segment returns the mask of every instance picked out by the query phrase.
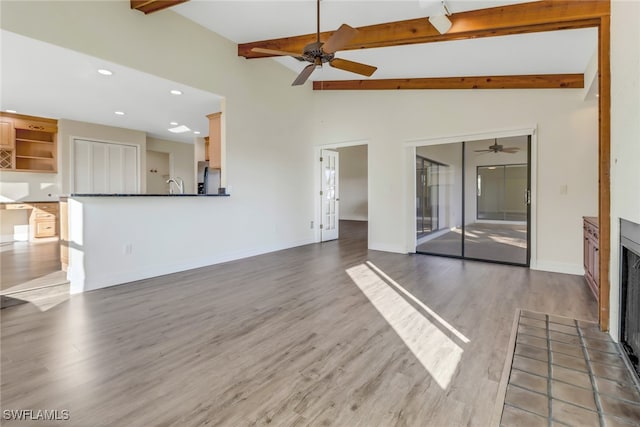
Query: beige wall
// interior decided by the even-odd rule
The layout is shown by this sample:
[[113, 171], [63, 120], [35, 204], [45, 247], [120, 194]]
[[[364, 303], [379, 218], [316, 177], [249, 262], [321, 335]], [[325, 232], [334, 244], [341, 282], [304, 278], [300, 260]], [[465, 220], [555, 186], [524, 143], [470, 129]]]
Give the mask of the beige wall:
[[179, 177], [183, 179], [185, 185], [184, 190], [185, 194], [192, 193], [196, 193], [197, 189], [194, 164], [195, 146], [194, 144], [181, 143], [177, 142], [159, 139], [151, 137], [147, 137], [147, 150], [170, 154], [172, 159], [173, 167], [173, 177]]

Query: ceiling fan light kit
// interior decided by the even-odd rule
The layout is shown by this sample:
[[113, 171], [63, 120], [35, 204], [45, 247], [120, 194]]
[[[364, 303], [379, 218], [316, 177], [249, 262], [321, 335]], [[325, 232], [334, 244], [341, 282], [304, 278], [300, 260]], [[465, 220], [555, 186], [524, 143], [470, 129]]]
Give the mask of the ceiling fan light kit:
[[451, 29], [452, 23], [446, 15], [438, 15], [434, 16], [430, 16], [428, 19], [432, 26], [433, 25], [440, 34], [445, 34]]
[[517, 147], [505, 147], [497, 142], [497, 138], [494, 139], [494, 144], [489, 146], [488, 149], [478, 150], [474, 150], [475, 152], [480, 153], [503, 153], [514, 154], [521, 150]]
[[305, 61], [310, 63], [300, 73], [291, 85], [296, 86], [304, 84], [315, 69], [320, 69], [324, 63], [328, 63], [331, 67], [355, 73], [369, 77], [376, 71], [377, 67], [359, 63], [335, 57], [335, 52], [345, 47], [358, 33], [358, 31], [346, 24], [342, 24], [325, 42], [320, 42], [320, 0], [317, 0], [317, 24], [316, 41], [308, 44], [304, 48], [301, 54], [269, 49], [257, 48], [253, 48], [252, 51], [262, 53], [281, 56], [290, 56], [300, 61]]

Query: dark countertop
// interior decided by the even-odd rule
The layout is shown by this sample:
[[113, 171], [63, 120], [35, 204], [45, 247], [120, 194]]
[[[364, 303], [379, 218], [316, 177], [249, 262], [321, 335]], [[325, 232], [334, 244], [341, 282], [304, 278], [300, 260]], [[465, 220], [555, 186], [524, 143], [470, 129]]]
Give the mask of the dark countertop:
[[13, 205], [18, 205], [22, 204], [26, 205], [40, 203], [58, 203], [58, 202], [57, 198], [56, 200], [36, 200], [22, 201], [4, 202], [0, 202], [0, 206]]
[[67, 197], [229, 197], [231, 194], [91, 194], [73, 193]]

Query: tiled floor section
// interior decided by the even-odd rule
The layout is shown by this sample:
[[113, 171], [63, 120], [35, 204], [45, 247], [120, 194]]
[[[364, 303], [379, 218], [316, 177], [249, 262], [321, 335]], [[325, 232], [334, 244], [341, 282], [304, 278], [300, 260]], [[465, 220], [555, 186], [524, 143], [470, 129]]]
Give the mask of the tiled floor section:
[[582, 427], [595, 426], [618, 427], [640, 426], [640, 393], [624, 363], [617, 347], [606, 333], [599, 331], [597, 324], [522, 310], [519, 318], [515, 349], [501, 420], [501, 426], [578, 426]]

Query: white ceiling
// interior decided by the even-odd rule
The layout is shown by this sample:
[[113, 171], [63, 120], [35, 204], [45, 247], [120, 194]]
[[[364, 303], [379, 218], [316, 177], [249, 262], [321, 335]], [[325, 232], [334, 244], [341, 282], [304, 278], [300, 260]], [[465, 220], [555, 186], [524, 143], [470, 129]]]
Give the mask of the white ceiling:
[[[116, 64], [6, 31], [1, 31], [2, 61], [0, 110], [12, 109], [26, 114], [55, 118], [62, 118], [144, 131], [155, 137], [184, 142], [194, 142], [194, 133], [174, 134], [167, 131], [172, 120], [207, 135], [208, 125], [205, 116], [220, 109], [220, 96], [186, 86]], [[339, 52], [338, 57], [374, 65], [379, 68], [371, 78], [392, 78], [561, 73], [583, 73], [597, 47], [596, 29], [562, 31]], [[315, 0], [261, 1], [214, 1], [192, 0], [172, 8], [176, 12], [237, 43], [312, 33], [315, 29]], [[385, 22], [429, 16], [440, 8], [440, 1], [426, 0], [401, 1], [351, 0], [323, 0], [321, 4], [321, 31], [337, 29], [344, 22], [355, 27]], [[469, 1], [447, 0], [447, 5], [453, 13], [475, 9], [518, 3], [524, 1]], [[359, 75], [325, 66], [322, 70], [314, 72], [310, 80], [361, 79]], [[255, 59], [250, 61], [277, 61], [298, 73], [305, 65], [291, 57]], [[97, 68], [109, 68], [115, 75], [108, 77], [98, 75]], [[171, 89], [182, 89], [183, 95], [175, 96], [168, 94]], [[114, 111], [124, 111], [126, 116], [115, 116]]]
[[[396, 78], [439, 77], [563, 73], [583, 73], [597, 47], [597, 31], [593, 28], [583, 29], [444, 42], [338, 52], [337, 57], [364, 63], [379, 67], [371, 79]], [[264, 1], [191, 1], [173, 7], [176, 12], [237, 43], [242, 43], [312, 33], [316, 30], [316, 4], [314, 0]], [[321, 31], [336, 30], [343, 22], [355, 27], [408, 19], [425, 17], [425, 25], [430, 25], [426, 17], [441, 10], [441, 2], [432, 0], [393, 1], [359, 0], [322, 0], [321, 5]], [[527, 0], [505, 1], [472, 1], [446, 0], [447, 6], [452, 13], [484, 8], [527, 2]], [[343, 80], [364, 78], [355, 74], [325, 66], [322, 70], [313, 73], [310, 80]], [[255, 59], [251, 61], [277, 61], [298, 73], [308, 64], [289, 57]]]
[[[2, 30], [0, 34], [2, 51], [1, 56], [2, 65], [0, 107], [4, 111], [9, 109], [25, 114], [58, 119], [62, 118], [143, 131], [154, 137], [175, 141], [193, 143], [197, 136], [192, 132], [175, 134], [168, 131], [173, 121], [200, 132], [202, 137], [208, 135], [208, 120], [205, 115], [220, 111], [220, 97], [214, 94], [177, 83], [97, 58]], [[114, 73], [110, 76], [103, 76], [96, 71], [104, 67]], [[169, 93], [174, 88], [184, 93], [178, 96]], [[115, 111], [125, 112], [124, 116], [115, 115]]]

